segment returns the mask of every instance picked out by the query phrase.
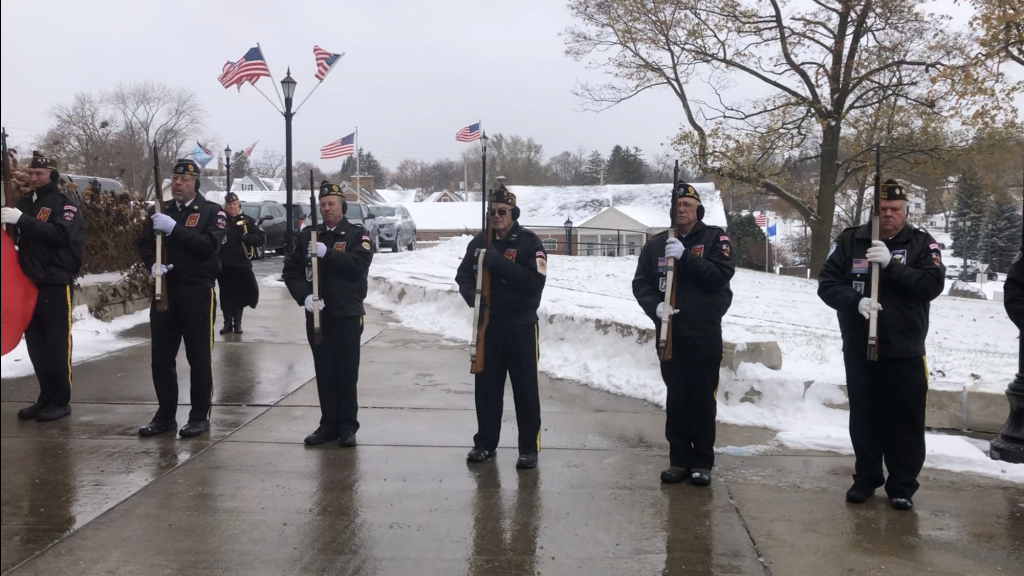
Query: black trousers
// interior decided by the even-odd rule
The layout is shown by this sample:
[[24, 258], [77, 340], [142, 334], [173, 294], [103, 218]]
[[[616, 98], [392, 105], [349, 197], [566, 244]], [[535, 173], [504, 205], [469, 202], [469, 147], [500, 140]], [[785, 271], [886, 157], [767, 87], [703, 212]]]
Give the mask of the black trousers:
[[714, 447], [716, 439], [717, 397], [723, 353], [723, 338], [720, 334], [698, 338], [688, 338], [674, 337], [672, 359], [661, 363], [662, 378], [667, 388], [667, 408], [666, 437], [670, 445], [670, 462], [672, 467], [690, 470], [713, 470], [715, 461]]
[[358, 393], [357, 388], [359, 375], [361, 338], [363, 331], [363, 317], [322, 317], [322, 342], [318, 346], [315, 342], [312, 314], [307, 314], [307, 336], [313, 355], [322, 416], [320, 426], [328, 430], [335, 430], [338, 434], [357, 433], [360, 427], [358, 420]]
[[[923, 467], [926, 455], [925, 434], [925, 417], [929, 382], [925, 357], [882, 359], [876, 362], [868, 362], [862, 353], [845, 353], [845, 360], [850, 408], [850, 433], [856, 456], [855, 483], [869, 489], [876, 489], [884, 485], [889, 498], [911, 498], [920, 487], [917, 479]], [[883, 472], [883, 461], [890, 474], [887, 482]]]
[[37, 403], [42, 407], [51, 406], [61, 408], [69, 404], [71, 399], [72, 377], [71, 362], [72, 346], [71, 327], [72, 295], [70, 286], [39, 286], [38, 297], [31, 321], [25, 333], [28, 352], [40, 385], [40, 394]]
[[159, 407], [156, 417], [157, 421], [173, 421], [177, 410], [179, 391], [176, 359], [183, 341], [191, 373], [191, 409], [188, 422], [208, 421], [211, 415], [213, 392], [212, 356], [215, 315], [215, 297], [213, 289], [171, 291], [169, 295], [169, 310], [161, 313], [151, 308], [152, 371]]
[[510, 378], [513, 390], [519, 434], [518, 442], [520, 454], [540, 453], [541, 413], [538, 378], [539, 345], [537, 324], [490, 325], [485, 334], [485, 371], [475, 376], [475, 395], [478, 424], [478, 433], [473, 440], [476, 448], [494, 451], [499, 445], [504, 404], [505, 381]]

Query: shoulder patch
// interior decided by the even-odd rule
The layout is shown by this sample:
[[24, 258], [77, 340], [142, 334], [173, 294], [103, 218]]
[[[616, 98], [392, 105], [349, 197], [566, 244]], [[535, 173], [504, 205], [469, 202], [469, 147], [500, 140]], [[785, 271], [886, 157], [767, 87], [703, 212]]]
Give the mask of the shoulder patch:
[[36, 217], [38, 221], [47, 222], [51, 213], [51, 209], [47, 207], [41, 208]]
[[730, 242], [730, 238], [726, 235], [723, 235], [719, 237], [719, 242]]

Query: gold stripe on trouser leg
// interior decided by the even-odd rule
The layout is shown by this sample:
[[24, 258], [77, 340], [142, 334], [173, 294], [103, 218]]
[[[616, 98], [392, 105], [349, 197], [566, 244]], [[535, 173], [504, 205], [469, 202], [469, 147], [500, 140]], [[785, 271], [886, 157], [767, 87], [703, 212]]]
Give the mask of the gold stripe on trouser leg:
[[[537, 371], [537, 381], [539, 386], [539, 327], [535, 324], [535, 367]], [[540, 453], [541, 449], [541, 433], [542, 432], [538, 431], [537, 438], [537, 453]], [[538, 394], [539, 396], [539, 389]]]
[[213, 378], [212, 353], [214, 346], [214, 323], [215, 301], [215, 291], [211, 287], [210, 294], [210, 322], [209, 327], [210, 341], [210, 369], [211, 379], [210, 402], [206, 419], [209, 421], [212, 415], [212, 406], [214, 393]]
[[71, 289], [69, 285], [66, 289], [66, 298], [68, 311], [67, 315], [68, 321], [68, 342], [67, 363], [69, 386], [70, 388], [72, 385], [72, 345], [73, 343], [71, 331], [73, 319]]
[[924, 366], [926, 386], [926, 394], [925, 403], [927, 407], [930, 390], [930, 376], [928, 368], [927, 356], [922, 356]]

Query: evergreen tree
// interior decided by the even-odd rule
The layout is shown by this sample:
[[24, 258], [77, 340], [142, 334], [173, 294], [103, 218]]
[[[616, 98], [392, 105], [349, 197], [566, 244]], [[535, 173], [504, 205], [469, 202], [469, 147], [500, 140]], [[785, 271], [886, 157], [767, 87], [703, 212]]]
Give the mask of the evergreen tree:
[[983, 240], [981, 257], [995, 272], [1007, 273], [1021, 243], [1021, 216], [1015, 203], [1003, 201], [995, 201], [990, 211]]
[[606, 162], [600, 152], [594, 151], [589, 157], [584, 171], [585, 179], [587, 185], [601, 185], [603, 176], [607, 166]]
[[969, 260], [978, 260], [985, 223], [985, 212], [986, 196], [983, 182], [978, 175], [970, 172], [966, 172], [960, 175], [957, 187], [951, 234], [953, 242], [953, 253], [955, 258], [965, 258]]
[[[372, 152], [368, 152], [361, 148], [359, 149], [359, 170], [361, 176], [372, 176], [374, 179], [374, 187], [379, 188], [386, 187], [386, 175], [379, 161], [373, 156]], [[356, 173], [356, 160], [354, 156], [349, 156], [344, 162], [341, 170], [337, 178], [340, 183], [347, 183], [351, 184]]]
[[751, 214], [744, 216], [739, 214], [727, 213], [727, 225], [731, 248], [731, 259], [740, 267], [764, 271], [765, 245], [767, 239], [763, 230], [757, 225], [755, 217]]
[[618, 145], [613, 148], [608, 160], [606, 184], [645, 184], [647, 173], [647, 167], [639, 148], [630, 149]]

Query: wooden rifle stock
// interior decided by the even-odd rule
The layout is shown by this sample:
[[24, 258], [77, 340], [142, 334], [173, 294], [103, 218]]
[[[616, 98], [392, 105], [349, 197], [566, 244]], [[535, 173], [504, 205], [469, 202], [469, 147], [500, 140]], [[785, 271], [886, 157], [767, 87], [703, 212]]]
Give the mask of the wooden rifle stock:
[[322, 319], [319, 305], [320, 301], [319, 264], [316, 252], [316, 246], [318, 242], [319, 210], [319, 205], [316, 198], [314, 175], [311, 169], [310, 174], [311, 196], [311, 205], [310, 210], [311, 228], [310, 264], [312, 272], [313, 312], [314, 339], [316, 344], [322, 344]]
[[[660, 361], [665, 362], [671, 360], [673, 353], [672, 336], [672, 327], [673, 315], [676, 304], [676, 263], [675, 258], [666, 258], [667, 262], [665, 299], [661, 321], [661, 327], [658, 344], [658, 352]], [[671, 210], [671, 225], [667, 238], [672, 239], [677, 237], [676, 225], [678, 197], [678, 191], [680, 167], [677, 159], [674, 171]]]
[[[879, 357], [878, 328], [879, 294], [881, 269], [879, 263], [872, 263], [870, 267], [871, 275], [870, 313], [867, 351], [868, 361], [877, 361]], [[881, 188], [881, 150], [880, 145], [876, 145], [876, 170], [871, 222], [872, 230], [872, 242], [878, 241], [880, 237], [880, 210]]]
[[[154, 306], [157, 311], [165, 311], [169, 309], [168, 293], [166, 279], [162, 271], [162, 267], [167, 265], [166, 249], [164, 245], [164, 232], [155, 231], [155, 240], [156, 244], [154, 274]], [[154, 207], [155, 213], [165, 213], [163, 194], [163, 182], [159, 159], [159, 149], [155, 144], [153, 148], [154, 170], [154, 188], [156, 200]]]
[[477, 251], [475, 256], [477, 260], [477, 275], [471, 346], [471, 374], [481, 374], [485, 368], [485, 346], [486, 332], [489, 326], [491, 291], [491, 275], [489, 270], [485, 268], [484, 263], [485, 255], [492, 247], [493, 238], [492, 219], [488, 217], [485, 233], [485, 248]]

